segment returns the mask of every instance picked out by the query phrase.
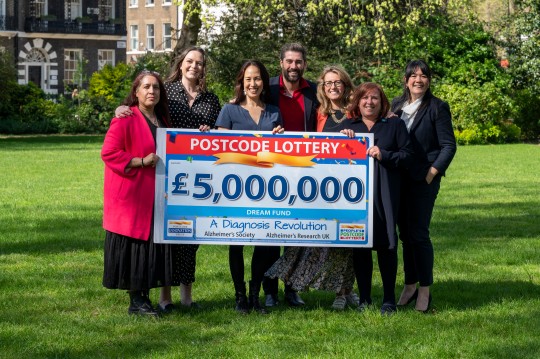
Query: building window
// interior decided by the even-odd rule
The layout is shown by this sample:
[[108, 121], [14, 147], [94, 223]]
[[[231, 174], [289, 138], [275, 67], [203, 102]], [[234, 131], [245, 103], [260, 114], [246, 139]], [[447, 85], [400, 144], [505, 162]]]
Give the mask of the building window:
[[164, 6], [168, 6], [172, 5], [172, 1], [170, 0], [163, 0], [162, 3]]
[[145, 0], [146, 2], [146, 6], [154, 6], [155, 4], [155, 0]]
[[75, 84], [82, 85], [82, 49], [64, 49], [64, 82], [67, 84]]
[[129, 7], [138, 7], [138, 0], [129, 0]]
[[100, 0], [98, 5], [99, 11], [98, 19], [101, 21], [108, 21], [109, 19], [114, 17], [113, 14], [113, 9], [112, 0]]
[[139, 35], [138, 29], [138, 25], [131, 25], [130, 28], [131, 50], [136, 50], [138, 49]]
[[33, 15], [38, 18], [39, 18], [44, 15], [47, 15], [46, 10], [46, 1], [44, 0], [34, 0], [34, 2], [31, 2], [31, 6], [33, 5], [34, 14]]
[[171, 35], [172, 31], [171, 24], [169, 23], [164, 23], [163, 26], [163, 32], [162, 30], [163, 36], [163, 40], [162, 38], [163, 45], [163, 49], [171, 49], [172, 47]]
[[72, 1], [67, 0], [64, 4], [64, 16], [66, 20], [73, 20], [77, 18], [78, 17], [82, 16], [82, 9], [80, 0], [70, 0]]
[[105, 50], [99, 49], [98, 52], [98, 70], [100, 70], [107, 65], [114, 66], [115, 61], [114, 60], [114, 54], [115, 56], [114, 50]]
[[155, 47], [155, 40], [154, 25], [152, 24], [148, 24], [146, 29], [147, 31], [147, 50], [153, 50]]

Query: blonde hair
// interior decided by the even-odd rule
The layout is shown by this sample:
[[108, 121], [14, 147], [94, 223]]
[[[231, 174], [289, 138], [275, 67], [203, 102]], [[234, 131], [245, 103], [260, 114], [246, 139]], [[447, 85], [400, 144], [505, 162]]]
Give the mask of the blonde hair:
[[329, 65], [325, 66], [321, 74], [318, 79], [317, 84], [317, 98], [320, 104], [319, 112], [325, 115], [328, 115], [332, 113], [332, 104], [330, 100], [326, 95], [324, 88], [324, 79], [326, 75], [331, 72], [337, 74], [343, 83], [344, 88], [342, 96], [339, 100], [340, 102], [340, 107], [345, 109], [349, 106], [350, 102], [350, 97], [354, 89], [354, 86], [351, 79], [349, 75], [343, 67], [339, 65]]

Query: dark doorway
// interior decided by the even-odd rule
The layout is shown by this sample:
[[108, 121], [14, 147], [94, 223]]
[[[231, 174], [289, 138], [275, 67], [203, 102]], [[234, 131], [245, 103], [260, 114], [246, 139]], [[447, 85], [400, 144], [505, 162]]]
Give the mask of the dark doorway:
[[42, 66], [29, 66], [28, 71], [28, 76], [29, 82], [33, 82], [35, 84], [40, 88], [41, 88], [42, 80]]

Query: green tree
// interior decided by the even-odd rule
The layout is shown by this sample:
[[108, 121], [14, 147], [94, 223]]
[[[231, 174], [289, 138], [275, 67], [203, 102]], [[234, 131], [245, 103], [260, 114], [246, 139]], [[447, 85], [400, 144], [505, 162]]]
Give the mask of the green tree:
[[512, 78], [512, 87], [516, 101], [518, 105], [515, 121], [522, 129], [525, 138], [529, 140], [537, 140], [540, 135], [540, 3], [536, 0], [515, 0], [514, 11], [506, 20], [503, 35], [505, 40], [504, 44], [508, 55], [509, 65], [508, 71]]

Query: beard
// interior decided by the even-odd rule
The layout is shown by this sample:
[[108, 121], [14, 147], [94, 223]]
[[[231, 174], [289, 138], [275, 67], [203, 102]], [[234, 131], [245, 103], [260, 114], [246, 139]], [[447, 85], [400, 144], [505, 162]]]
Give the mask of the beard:
[[293, 83], [295, 83], [299, 81], [302, 77], [304, 72], [303, 69], [299, 69], [295, 71], [293, 71], [297, 73], [297, 75], [295, 74], [291, 75], [288, 70], [282, 70], [282, 74], [286, 81]]

